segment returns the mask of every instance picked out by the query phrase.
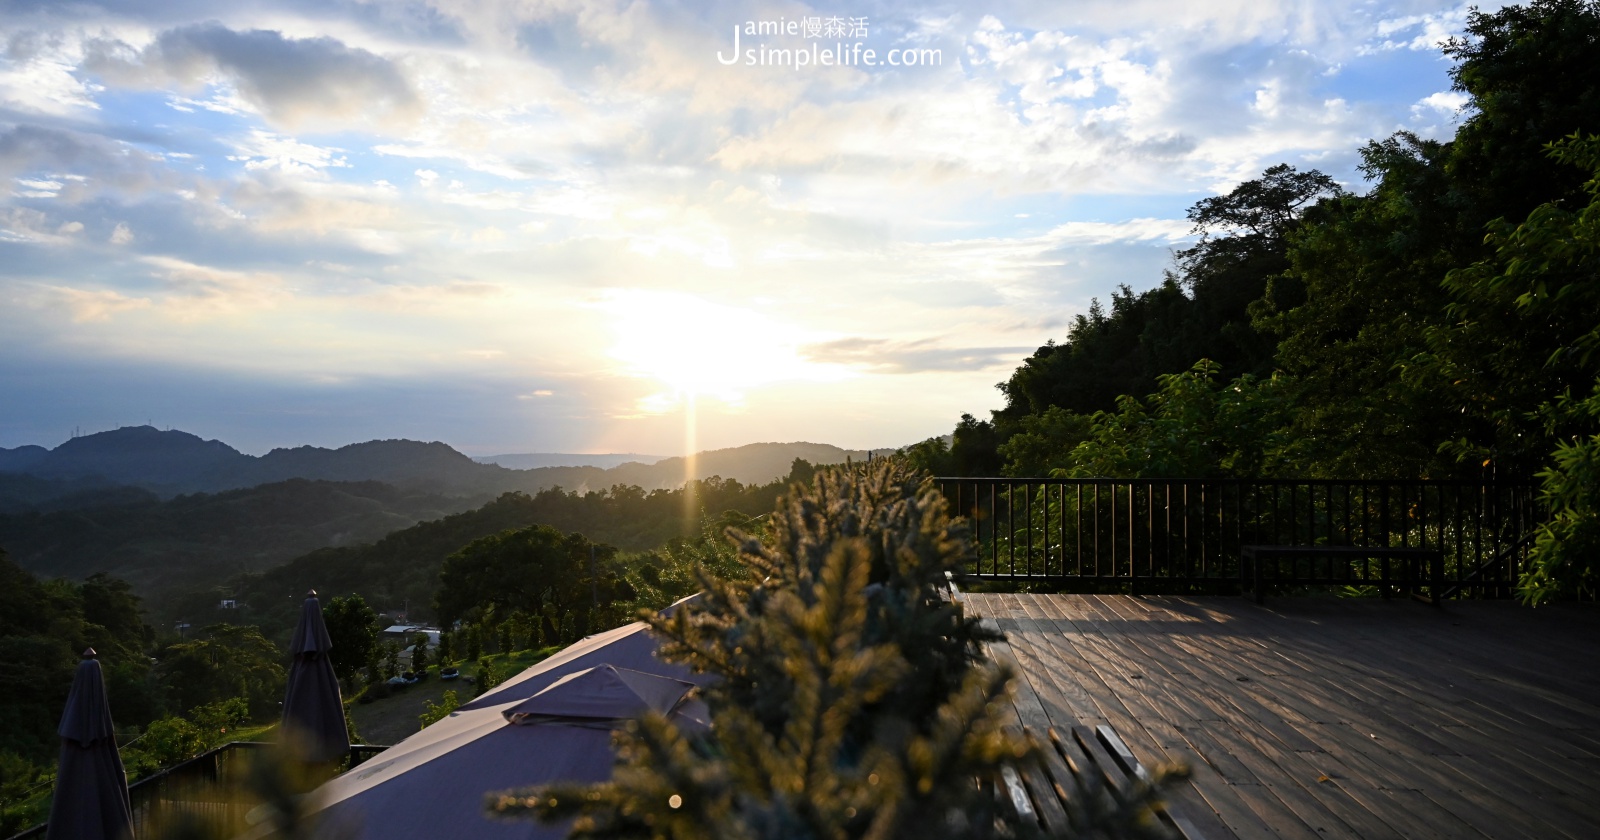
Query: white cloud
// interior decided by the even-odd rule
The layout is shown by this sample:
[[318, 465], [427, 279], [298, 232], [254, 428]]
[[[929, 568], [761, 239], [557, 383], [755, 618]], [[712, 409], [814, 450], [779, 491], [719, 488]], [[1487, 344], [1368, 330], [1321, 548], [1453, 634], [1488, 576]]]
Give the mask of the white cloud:
[[61, 181], [19, 178], [15, 180], [21, 188], [13, 193], [19, 197], [38, 198], [52, 198], [57, 196], [63, 185]]
[[61, 34], [27, 29], [10, 30], [0, 53], [0, 103], [27, 112], [57, 116], [76, 116], [99, 109], [94, 97], [103, 90], [100, 86], [79, 78], [74, 72], [83, 57], [72, 42]]
[[1414, 117], [1420, 118], [1426, 115], [1441, 115], [1453, 117], [1469, 104], [1470, 99], [1465, 93], [1457, 91], [1442, 91], [1431, 94], [1412, 105], [1410, 109]]
[[1383, 52], [1401, 50], [1425, 52], [1434, 51], [1452, 36], [1459, 35], [1464, 29], [1467, 16], [1476, 4], [1463, 4], [1443, 10], [1380, 19], [1377, 23], [1372, 40], [1362, 48], [1362, 52]]
[[301, 175], [317, 173], [329, 168], [349, 167], [347, 157], [337, 154], [345, 150], [332, 147], [319, 147], [256, 128], [246, 136], [227, 141], [237, 154], [228, 156], [230, 160], [243, 162], [247, 170], [277, 170], [283, 173]]
[[135, 239], [134, 235], [129, 227], [126, 223], [118, 222], [108, 238], [109, 243], [115, 245], [126, 245], [130, 243]]

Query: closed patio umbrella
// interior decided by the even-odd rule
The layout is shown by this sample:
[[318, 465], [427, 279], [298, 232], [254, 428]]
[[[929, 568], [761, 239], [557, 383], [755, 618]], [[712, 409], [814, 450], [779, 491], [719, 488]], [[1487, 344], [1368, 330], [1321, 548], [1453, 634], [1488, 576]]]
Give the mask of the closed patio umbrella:
[[125, 840], [132, 837], [132, 818], [126, 776], [116, 745], [114, 727], [101, 669], [93, 649], [88, 648], [78, 666], [58, 730], [62, 741], [56, 783], [47, 830], [47, 840]]
[[348, 754], [350, 745], [339, 686], [329, 655], [332, 644], [325, 625], [316, 592], [312, 589], [303, 603], [301, 616], [290, 646], [292, 661], [288, 675], [282, 718], [283, 737], [300, 751], [299, 757], [310, 762], [333, 762]]

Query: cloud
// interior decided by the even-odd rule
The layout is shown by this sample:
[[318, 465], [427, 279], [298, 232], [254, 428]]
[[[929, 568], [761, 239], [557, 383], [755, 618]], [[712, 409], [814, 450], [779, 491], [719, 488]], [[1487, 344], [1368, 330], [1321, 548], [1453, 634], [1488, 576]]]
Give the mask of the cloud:
[[126, 143], [93, 134], [39, 125], [23, 124], [0, 131], [0, 179], [23, 177], [37, 181], [61, 182], [59, 197], [70, 203], [87, 196], [87, 181], [92, 180], [95, 190], [111, 189], [135, 194], [175, 184], [178, 180], [159, 157]]
[[1156, 242], [1177, 243], [1192, 237], [1192, 223], [1186, 220], [1150, 218], [1140, 218], [1119, 222], [1068, 222], [1055, 227], [1048, 233], [1046, 238], [1062, 244], [1106, 244], [1116, 242]]
[[23, 207], [0, 207], [0, 242], [11, 242], [41, 244], [65, 244], [70, 241], [67, 237], [84, 229], [81, 223], [73, 222], [69, 224], [55, 225], [47, 214], [35, 209]]
[[969, 372], [1016, 364], [1018, 358], [1032, 351], [1033, 347], [948, 347], [939, 345], [936, 340], [898, 341], [860, 337], [852, 337], [808, 345], [801, 348], [802, 355], [809, 360], [821, 363], [842, 365], [882, 373], [905, 374], [932, 372]]
[[230, 160], [244, 162], [247, 170], [276, 170], [291, 174], [311, 174], [330, 168], [349, 167], [346, 157], [338, 154], [342, 149], [312, 145], [257, 128], [244, 137], [230, 141], [236, 154], [229, 156]]
[[328, 37], [296, 39], [271, 30], [234, 31], [214, 21], [167, 30], [141, 50], [121, 41], [98, 40], [88, 43], [85, 67], [110, 83], [159, 88], [174, 85], [187, 89], [198, 89], [220, 78], [235, 87], [241, 99], [275, 124], [293, 128], [310, 123], [339, 125], [410, 122], [418, 116], [419, 99], [400, 68], [386, 58]]
[[135, 238], [131, 230], [126, 223], [118, 222], [108, 238], [109, 243], [115, 245], [125, 245], [132, 242]]
[[52, 198], [57, 196], [63, 185], [61, 181], [19, 178], [15, 180], [20, 188], [12, 194], [20, 197], [31, 198]]
[[[0, 14], [0, 297], [59, 308], [60, 317], [0, 311], [0, 359], [34, 351], [70, 355], [96, 370], [115, 359], [147, 358], [235, 371], [253, 385], [273, 376], [320, 383], [299, 405], [348, 419], [399, 371], [427, 371], [428, 390], [406, 404], [441, 404], [439, 383], [495, 382], [451, 392], [475, 424], [505, 421], [527, 436], [572, 423], [574, 445], [648, 446], [633, 436], [648, 423], [678, 447], [673, 391], [735, 390], [746, 413], [719, 426], [722, 409], [701, 401], [700, 430], [729, 445], [760, 436], [844, 434], [875, 444], [901, 436], [889, 423], [922, 429], [987, 406], [997, 374], [1120, 284], [1147, 288], [1189, 237], [1183, 209], [1283, 161], [1349, 178], [1362, 140], [1432, 123], [1450, 131], [1447, 67], [1426, 43], [1460, 19], [1456, 0], [1383, 0], [1367, 6], [1293, 0], [1005, 2], [984, 7], [875, 3], [870, 47], [939, 47], [943, 65], [907, 69], [723, 67], [715, 60], [740, 9], [724, 5], [591, 0], [504, 0], [375, 2], [23, 3]], [[439, 438], [442, 414], [378, 412]], [[641, 292], [625, 313], [595, 302], [620, 289]], [[643, 404], [655, 420], [608, 421]], [[613, 353], [631, 332], [640, 345], [630, 354]], [[263, 399], [253, 409], [277, 419], [278, 404]]]
[[1441, 44], [1464, 30], [1466, 20], [1472, 9], [1471, 4], [1462, 4], [1453, 8], [1435, 12], [1380, 19], [1375, 28], [1374, 38], [1361, 48], [1363, 52], [1383, 52], [1401, 50], [1432, 52], [1438, 49]]
[[169, 257], [147, 256], [141, 260], [154, 269], [153, 274], [161, 280], [165, 294], [161, 300], [162, 311], [181, 321], [193, 321], [216, 316], [257, 312], [274, 306], [289, 297], [281, 280], [276, 274], [232, 270], [203, 265]]
[[34, 304], [42, 308], [64, 310], [73, 323], [108, 322], [115, 313], [151, 308], [152, 302], [149, 298], [130, 297], [114, 290], [104, 289], [82, 289], [65, 286], [43, 285], [37, 287], [33, 300]]
[[26, 112], [62, 116], [96, 110], [100, 107], [93, 98], [103, 89], [94, 83], [80, 79], [73, 73], [80, 58], [67, 38], [56, 33], [27, 29], [13, 30], [0, 47], [0, 103]]
[[1430, 113], [1452, 117], [1460, 113], [1470, 102], [1470, 98], [1467, 94], [1457, 91], [1440, 91], [1432, 94], [1418, 101], [1410, 107], [1414, 117], [1421, 118]]

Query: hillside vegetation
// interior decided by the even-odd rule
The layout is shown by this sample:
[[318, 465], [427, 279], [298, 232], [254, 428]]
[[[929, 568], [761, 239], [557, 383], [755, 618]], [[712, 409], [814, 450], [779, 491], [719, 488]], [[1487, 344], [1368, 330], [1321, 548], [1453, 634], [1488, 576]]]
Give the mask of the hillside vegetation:
[[473, 508], [486, 500], [407, 491], [375, 481], [348, 483], [296, 479], [227, 493], [186, 495], [164, 501], [147, 492], [124, 487], [127, 497], [98, 505], [42, 512], [35, 511], [0, 515], [0, 543], [22, 567], [38, 573], [77, 580], [101, 572], [126, 580], [142, 595], [159, 596], [199, 580], [218, 582], [240, 573], [259, 572], [321, 547], [365, 544], [417, 523]]
[[[510, 492], [481, 507], [401, 529], [369, 544], [317, 549], [271, 569], [217, 581], [162, 600], [156, 607], [162, 621], [183, 619], [193, 623], [225, 619], [272, 628], [291, 628], [300, 599], [308, 588], [332, 594], [358, 594], [368, 603], [394, 614], [408, 604], [410, 619], [430, 618], [445, 559], [472, 541], [540, 524], [584, 536], [611, 549], [642, 553], [700, 534], [702, 515], [717, 516], [729, 511], [751, 517], [770, 509], [789, 482], [809, 479], [814, 467], [797, 459], [786, 479], [753, 486], [717, 479], [693, 482], [685, 488], [647, 492], [635, 487], [620, 486], [604, 492], [577, 493], [553, 489], [531, 495]], [[235, 599], [241, 606], [235, 610], [217, 610], [221, 598]]]
[[[550, 516], [575, 528], [606, 528], [605, 541], [627, 549], [647, 549], [680, 532], [682, 519], [663, 512], [671, 504], [642, 497], [681, 487], [690, 474], [705, 480], [712, 502], [728, 494], [722, 488], [764, 485], [787, 475], [797, 458], [812, 463], [842, 462], [861, 453], [811, 443], [759, 444], [700, 453], [694, 459], [670, 458], [652, 465], [630, 463], [610, 468], [569, 467], [516, 470], [479, 464], [444, 445], [382, 440], [331, 450], [308, 447], [276, 451], [255, 461], [221, 444], [181, 432], [138, 427], [76, 438], [52, 450], [29, 446], [0, 452], [0, 545], [24, 568], [44, 576], [77, 579], [104, 572], [130, 582], [138, 593], [162, 601], [176, 589], [213, 588], [240, 574], [263, 571], [318, 549], [364, 545], [411, 525], [478, 508], [507, 492], [540, 498], [538, 514], [515, 520], [521, 526]], [[271, 482], [239, 489], [169, 495], [173, 487], [204, 484], [218, 462], [247, 465], [228, 482], [272, 478]], [[627, 510], [625, 518], [612, 519], [612, 510]], [[593, 503], [580, 500], [600, 491]]]
[[1163, 283], [1138, 294], [1126, 286], [1075, 320], [1062, 341], [1044, 344], [999, 386], [1006, 403], [987, 420], [963, 416], [948, 447], [935, 438], [911, 449], [916, 461], [939, 473], [1009, 475], [1541, 479], [1553, 521], [1542, 533], [1522, 592], [1531, 599], [1595, 591], [1600, 558], [1600, 153], [1600, 86], [1593, 68], [1600, 36], [1600, 5], [1592, 0], [1542, 0], [1469, 15], [1466, 34], [1443, 45], [1456, 91], [1468, 97], [1456, 135], [1443, 142], [1401, 131], [1359, 149], [1367, 192], [1352, 195], [1318, 171], [1278, 164], [1223, 196], [1198, 201], [1188, 214], [1201, 240], [1181, 253]]

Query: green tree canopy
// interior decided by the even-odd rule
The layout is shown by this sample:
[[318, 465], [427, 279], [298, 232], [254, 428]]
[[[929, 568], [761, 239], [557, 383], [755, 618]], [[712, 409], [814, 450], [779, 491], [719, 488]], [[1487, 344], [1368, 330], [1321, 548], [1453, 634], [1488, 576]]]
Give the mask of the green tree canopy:
[[[445, 559], [434, 606], [444, 627], [460, 620], [504, 619], [517, 611], [542, 617], [548, 608], [579, 611], [587, 624], [593, 607], [627, 599], [632, 595], [615, 561], [616, 548], [592, 542], [580, 533], [565, 534], [549, 526], [537, 525], [477, 539]], [[559, 626], [546, 626], [546, 638], [557, 638]]]
[[160, 658], [160, 671], [181, 712], [243, 696], [253, 717], [263, 718], [276, 714], [285, 689], [285, 655], [281, 649], [263, 636], [257, 628], [219, 623], [203, 628], [194, 639], [171, 645]]
[[0, 627], [0, 752], [8, 751], [32, 760], [48, 760], [59, 746], [55, 731], [82, 650], [95, 647], [102, 665], [114, 716], [120, 725], [141, 725], [161, 715], [159, 696], [147, 678], [150, 671], [147, 645], [153, 631], [143, 621], [139, 602], [124, 581], [97, 575], [80, 584], [65, 580], [42, 581], [14, 563], [0, 550]]
[[1587, 205], [1573, 210], [1553, 201], [1534, 209], [1521, 224], [1494, 223], [1488, 241], [1496, 249], [1492, 257], [1450, 274], [1445, 284], [1456, 298], [1451, 310], [1457, 321], [1430, 336], [1440, 377], [1452, 379], [1459, 398], [1496, 431], [1488, 448], [1464, 438], [1449, 445], [1461, 458], [1494, 460], [1501, 446], [1520, 451], [1544, 444], [1545, 468], [1540, 474], [1553, 519], [1542, 529], [1521, 591], [1535, 603], [1565, 593], [1594, 592], [1600, 579], [1600, 136], [1574, 136], [1550, 147], [1550, 158], [1589, 173]]
[[329, 658], [337, 675], [343, 680], [349, 681], [372, 659], [377, 644], [378, 616], [358, 594], [333, 597], [324, 608], [323, 615], [332, 645]]

